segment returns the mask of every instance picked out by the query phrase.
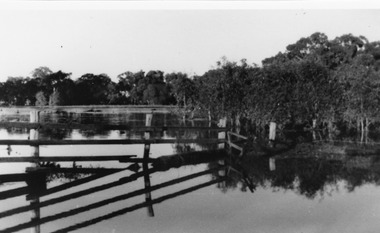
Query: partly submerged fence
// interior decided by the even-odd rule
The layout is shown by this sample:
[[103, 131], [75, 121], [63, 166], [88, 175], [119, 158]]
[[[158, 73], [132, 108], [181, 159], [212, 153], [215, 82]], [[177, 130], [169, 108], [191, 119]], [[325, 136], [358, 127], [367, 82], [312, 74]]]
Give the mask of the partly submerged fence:
[[[0, 157], [0, 163], [9, 162], [31, 162], [36, 163], [46, 161], [97, 161], [116, 160], [126, 162], [136, 162], [149, 161], [149, 157], [151, 144], [176, 143], [191, 143], [218, 144], [219, 148], [223, 148], [226, 141], [226, 135], [227, 129], [224, 121], [219, 127], [203, 127], [197, 126], [193, 127], [185, 126], [152, 126], [152, 120], [155, 112], [163, 113], [164, 112], [168, 113], [176, 107], [158, 106], [154, 106], [154, 108], [147, 106], [133, 106], [131, 110], [124, 106], [118, 108], [117, 111], [123, 110], [130, 112], [139, 109], [139, 113], [145, 112], [145, 126], [139, 126], [134, 128], [130, 126], [120, 125], [94, 124], [80, 124], [40, 122], [40, 118], [41, 108], [32, 107], [12, 108], [0, 108], [0, 114], [11, 114], [15, 112], [19, 114], [29, 114], [29, 122], [0, 122], [0, 127], [8, 127], [25, 128], [29, 129], [29, 139], [17, 140], [4, 139], [0, 140], [0, 145], [20, 145], [31, 146], [32, 150], [30, 155], [19, 157]], [[134, 155], [114, 156], [74, 156], [56, 157], [52, 156], [46, 157], [41, 157], [39, 151], [40, 146], [55, 145], [125, 145], [129, 144], [144, 144], [144, 158], [134, 158]], [[86, 129], [98, 129], [119, 130], [144, 131], [144, 138], [140, 139], [122, 139], [70, 140], [53, 140], [39, 139], [39, 128], [47, 129], [56, 128], [75, 129], [73, 128]], [[160, 139], [150, 138], [152, 132], [171, 130], [199, 130], [218, 131], [218, 138], [204, 139], [190, 139], [172, 138]], [[91, 110], [96, 112], [106, 110], [106, 112], [114, 112], [110, 106], [89, 106], [85, 107], [81, 106], [63, 106], [65, 107], [45, 108], [52, 112], [55, 109], [72, 111], [74, 109], [84, 112]]]
[[[239, 156], [242, 156], [244, 152], [244, 148], [242, 144], [246, 143], [246, 140], [248, 140], [248, 137], [235, 133], [228, 131], [227, 134], [227, 144], [228, 144], [230, 149], [232, 149], [233, 148], [238, 150], [239, 152]], [[233, 140], [236, 138], [237, 138], [237, 140]]]
[[[149, 166], [156, 160], [149, 158], [151, 144], [172, 143], [205, 143], [218, 144], [220, 149], [225, 147], [227, 129], [224, 121], [219, 127], [212, 127], [152, 126], [152, 120], [155, 113], [169, 113], [174, 109], [159, 107], [149, 108], [145, 106], [137, 109], [139, 113], [145, 113], [145, 126], [133, 127], [122, 125], [92, 124], [90, 125], [40, 122], [41, 109], [32, 107], [16, 108], [0, 108], [0, 114], [24, 114], [29, 115], [29, 122], [0, 122], [0, 127], [29, 128], [29, 138], [25, 140], [12, 140], [8, 139], [0, 140], [0, 145], [26, 145], [32, 148], [31, 155], [15, 157], [0, 157], [0, 163], [30, 163], [30, 167], [26, 167], [25, 173], [11, 174], [0, 174], [0, 183], [13, 182], [26, 182], [28, 186], [0, 192], [0, 200], [26, 195], [31, 205], [23, 206], [0, 212], [0, 218], [3, 218], [28, 211], [32, 211], [32, 221], [4, 229], [5, 232], [11, 232], [33, 227], [35, 232], [40, 232], [40, 225], [44, 223], [90, 210], [107, 204], [126, 199], [138, 195], [145, 195], [145, 202], [70, 227], [57, 231], [58, 232], [65, 232], [93, 224], [99, 221], [117, 216], [147, 206], [149, 216], [154, 216], [153, 205], [174, 197], [220, 182], [222, 178], [191, 187], [156, 199], [152, 198], [151, 192], [155, 190], [194, 178], [212, 172], [212, 169], [207, 171], [152, 186], [150, 182], [150, 174], [157, 172], [156, 168]], [[126, 144], [144, 144], [143, 158], [138, 158], [134, 155], [80, 156], [40, 156], [40, 146], [51, 145], [123, 145]], [[86, 206], [63, 212], [53, 216], [41, 217], [39, 212], [42, 207], [49, 206], [133, 181], [142, 176], [144, 180], [144, 188]], [[48, 140], [39, 138], [39, 132], [40, 128], [62, 128], [131, 130], [144, 132], [144, 139], [110, 139], [88, 140]], [[138, 163], [142, 164], [142, 171], [116, 181], [81, 191], [40, 202], [40, 197], [52, 194], [125, 170]], [[151, 138], [151, 132], [170, 130], [209, 130], [218, 132], [218, 138], [204, 139], [159, 139]], [[133, 163], [128, 168], [87, 168], [75, 167], [71, 168], [49, 167], [42, 167], [38, 165], [42, 162], [60, 162], [67, 162], [88, 161], [118, 161], [122, 163]], [[46, 176], [51, 173], [80, 173], [91, 174], [90, 176], [47, 189], [46, 184]], [[77, 107], [59, 107], [43, 111], [79, 110], [83, 111], [83, 106]], [[108, 107], [101, 107], [103, 113], [114, 113], [115, 111]], [[86, 111], [98, 112], [99, 106], [88, 107]], [[118, 112], [123, 111], [130, 113], [136, 109], [121, 108]]]

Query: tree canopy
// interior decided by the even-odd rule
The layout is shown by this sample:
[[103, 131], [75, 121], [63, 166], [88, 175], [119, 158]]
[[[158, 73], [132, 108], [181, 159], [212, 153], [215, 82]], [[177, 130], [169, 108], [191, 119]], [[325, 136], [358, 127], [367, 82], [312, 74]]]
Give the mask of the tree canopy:
[[321, 32], [316, 32], [291, 44], [274, 56], [263, 59], [261, 68], [255, 64], [250, 64], [244, 59], [238, 62], [230, 61], [223, 56], [216, 66], [199, 76], [192, 76], [179, 72], [165, 73], [159, 70], [131, 72], [127, 71], [119, 74], [115, 83], [107, 74], [85, 74], [73, 80], [71, 74], [62, 71], [54, 72], [47, 67], [38, 67], [31, 72], [31, 77], [10, 77], [4, 82], [0, 83], [0, 104], [5, 105], [73, 105], [122, 104], [157, 105], [174, 104], [194, 112], [216, 119], [226, 117], [238, 123], [239, 119], [246, 118], [260, 127], [270, 121], [291, 125], [315, 122], [321, 124], [339, 122], [367, 127], [378, 120], [378, 114], [380, 83], [380, 41], [370, 42], [365, 37], [347, 34], [331, 39]]

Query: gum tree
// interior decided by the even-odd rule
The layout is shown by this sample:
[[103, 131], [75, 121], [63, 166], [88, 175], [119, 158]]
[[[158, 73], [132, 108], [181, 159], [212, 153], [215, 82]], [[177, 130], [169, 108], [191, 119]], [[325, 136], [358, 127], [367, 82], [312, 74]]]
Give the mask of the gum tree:
[[344, 108], [343, 117], [348, 122], [357, 121], [357, 127], [361, 132], [368, 131], [368, 127], [378, 118], [378, 107], [380, 103], [379, 99], [380, 93], [380, 76], [379, 71], [376, 71], [372, 65], [374, 61], [372, 56], [367, 54], [362, 54], [355, 59], [353, 63], [342, 66], [337, 72], [337, 76], [341, 85], [344, 89]]

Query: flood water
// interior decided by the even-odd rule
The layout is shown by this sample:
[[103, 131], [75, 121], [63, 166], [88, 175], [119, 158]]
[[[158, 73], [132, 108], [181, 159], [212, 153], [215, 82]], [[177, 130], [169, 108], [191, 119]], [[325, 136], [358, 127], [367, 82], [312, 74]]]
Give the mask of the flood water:
[[[0, 232], [187, 232], [279, 232], [284, 233], [302, 232], [306, 233], [321, 232], [379, 232], [380, 204], [378, 200], [380, 196], [380, 162], [376, 155], [369, 156], [343, 156], [343, 159], [331, 156], [320, 157], [316, 156], [262, 158], [264, 157], [244, 157], [240, 159], [216, 159], [191, 165], [186, 165], [150, 172], [149, 177], [151, 190], [144, 189], [147, 177], [141, 166], [139, 170], [124, 169], [132, 164], [115, 161], [87, 162], [57, 162], [51, 166], [63, 168], [116, 168], [122, 170], [96, 176], [85, 173], [80, 174], [66, 173], [45, 175], [42, 183], [46, 183], [46, 191], [41, 182], [33, 182], [31, 178], [20, 177], [20, 181], [10, 181], [6, 175], [24, 174], [27, 167], [36, 167], [36, 163], [0, 163]], [[134, 155], [138, 158], [142, 158], [144, 153], [144, 144], [135, 145], [75, 145], [39, 146], [39, 156], [99, 156]], [[124, 130], [39, 129], [39, 139], [66, 139], [70, 140], [87, 139], [111, 139], [144, 138], [144, 132], [135, 132]], [[105, 117], [96, 117], [89, 115], [76, 118], [72, 116], [47, 116], [41, 117], [44, 122], [59, 122], [76, 121], [87, 124], [115, 123], [136, 126], [145, 126], [145, 114], [132, 114], [125, 116], [118, 114]], [[150, 158], [158, 158], [162, 156], [186, 152], [216, 149], [218, 145], [199, 143], [183, 144], [152, 144], [150, 150]], [[215, 131], [180, 130], [176, 129], [162, 132], [152, 132], [149, 138], [205, 138], [217, 138], [219, 134]], [[152, 125], [181, 126], [208, 126], [207, 122], [183, 122], [177, 115], [153, 115]], [[0, 156], [5, 158], [26, 156], [31, 155], [33, 148], [30, 146], [0, 145]], [[30, 135], [29, 129], [2, 128], [0, 132], [0, 140], [11, 139], [27, 139]]]

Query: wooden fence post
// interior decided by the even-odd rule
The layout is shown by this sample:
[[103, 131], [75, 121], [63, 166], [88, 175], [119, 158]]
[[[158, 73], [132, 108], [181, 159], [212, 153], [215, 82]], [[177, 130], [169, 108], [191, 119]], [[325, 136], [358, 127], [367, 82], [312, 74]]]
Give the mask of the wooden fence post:
[[[31, 110], [30, 113], [30, 123], [38, 123], [39, 121], [39, 111], [37, 110]], [[34, 221], [38, 221], [40, 218], [40, 207], [37, 207], [32, 210], [31, 211], [31, 220]], [[37, 129], [31, 129], [29, 133], [29, 139], [32, 140], [38, 140], [39, 138], [39, 130]], [[38, 145], [36, 146], [31, 146], [31, 157], [39, 157], [39, 147]], [[39, 197], [38, 196], [31, 198], [30, 203], [32, 205], [38, 205], [40, 201]], [[40, 226], [41, 225], [37, 224], [35, 226], [31, 228], [31, 232], [35, 233], [39, 233], [40, 231]], [[39, 163], [35, 162], [30, 163], [31, 167], [37, 167]], [[36, 187], [31, 187], [32, 189]], [[32, 184], [35, 182], [31, 182]], [[34, 177], [30, 178], [33, 179]]]
[[[227, 117], [224, 117], [219, 120], [218, 126], [221, 127], [225, 128], [226, 126], [227, 121]], [[218, 139], [222, 139], [225, 140], [226, 138], [226, 132], [225, 130], [218, 132]], [[223, 143], [219, 143], [218, 145], [218, 149], [224, 149], [225, 147], [225, 142]]]
[[[30, 123], [38, 123], [39, 121], [39, 111], [35, 110], [32, 110], [30, 113]], [[31, 129], [29, 133], [29, 139], [32, 140], [38, 140], [39, 138], [39, 134], [38, 129]], [[39, 146], [32, 146], [31, 151], [31, 156], [35, 157], [39, 157]]]
[[[37, 222], [39, 221], [40, 217], [40, 207], [35, 207], [31, 212], [31, 220]], [[39, 233], [41, 232], [40, 228], [40, 224], [36, 224], [35, 226], [31, 227], [30, 232], [33, 233]], [[38, 205], [40, 203], [39, 198], [33, 198], [30, 202], [31, 205]]]
[[[153, 114], [152, 113], [148, 113], [147, 115], [146, 113], [146, 117], [145, 126], [150, 127], [152, 123]], [[149, 139], [150, 137], [150, 132], [148, 131], [146, 131], [144, 135], [145, 140], [146, 139]]]
[[276, 170], [275, 158], [269, 158], [269, 167], [270, 171], [272, 171]]
[[275, 145], [276, 129], [276, 123], [274, 122], [270, 122], [269, 129], [269, 145], [270, 147], [274, 147]]
[[[226, 175], [226, 171], [223, 169], [222, 169], [218, 171], [218, 175], [224, 177]], [[223, 160], [218, 160], [218, 164], [221, 166], [224, 166], [225, 165], [225, 161]]]
[[[218, 169], [218, 174], [219, 178], [223, 178], [223, 181], [219, 183], [218, 182], [218, 187], [221, 188], [225, 189], [227, 186], [225, 178], [226, 178], [227, 174], [227, 167], [219, 170]], [[218, 160], [219, 167], [220, 166], [225, 166], [226, 163], [224, 159], [222, 160]]]
[[[152, 200], [152, 196], [150, 190], [149, 192], [151, 185], [150, 180], [150, 176], [148, 172], [148, 165], [150, 150], [150, 144], [145, 142], [144, 147], [144, 153], [143, 157], [144, 161], [142, 166], [145, 173], [144, 176], [144, 182], [146, 193], [145, 191], [145, 196], [146, 202], [151, 202]], [[153, 114], [149, 112], [146, 116], [145, 126], [150, 127], [152, 122]], [[154, 216], [154, 212], [152, 204], [147, 206], [149, 216], [152, 217]], [[145, 140], [146, 139], [150, 139], [150, 132], [146, 131], [144, 135]]]
[[274, 122], [270, 122], [269, 129], [269, 140], [274, 141], [276, 136], [276, 123]]

